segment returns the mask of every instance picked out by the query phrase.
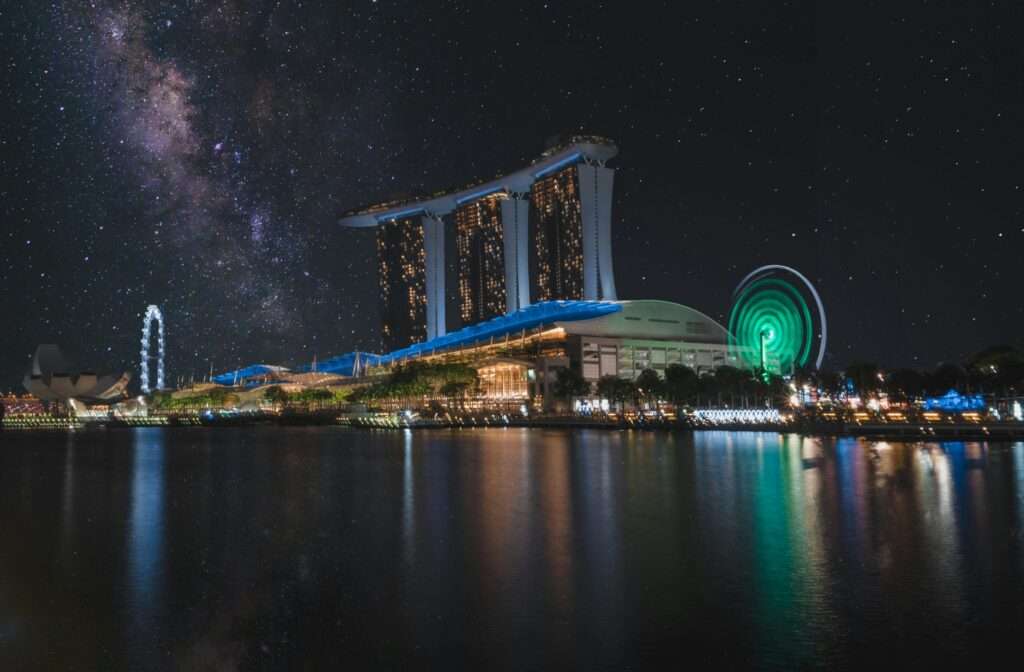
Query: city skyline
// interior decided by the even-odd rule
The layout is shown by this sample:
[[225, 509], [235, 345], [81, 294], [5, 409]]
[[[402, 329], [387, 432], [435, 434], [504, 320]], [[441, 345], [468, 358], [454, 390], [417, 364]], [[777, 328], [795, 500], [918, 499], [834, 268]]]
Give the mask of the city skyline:
[[[834, 326], [824, 367], [841, 368], [855, 358], [926, 369], [1001, 342], [1018, 343], [1024, 315], [1009, 269], [1024, 235], [1015, 153], [1022, 93], [995, 56], [1017, 52], [1010, 13], [935, 8], [906, 22], [899, 4], [872, 9], [787, 7], [691, 8], [682, 16], [665, 4], [641, 14], [622, 7], [574, 3], [523, 6], [493, 24], [487, 6], [359, 3], [343, 8], [313, 3], [287, 12], [259, 2], [244, 10], [219, 2], [195, 11], [152, 3], [72, 3], [16, 7], [3, 23], [5, 148], [0, 166], [3, 193], [2, 309], [18, 317], [6, 330], [0, 364], [0, 387], [15, 388], [38, 343], [57, 343], [79, 360], [109, 371], [135, 367], [138, 324], [149, 303], [162, 306], [168, 324], [168, 370], [201, 373], [253, 361], [304, 361], [350, 351], [380, 349], [373, 235], [336, 226], [339, 212], [404, 192], [426, 193], [523, 165], [542, 150], [546, 136], [587, 132], [611, 136], [619, 146], [612, 231], [618, 296], [625, 299], [661, 298], [693, 306], [724, 322], [735, 283], [759, 264], [782, 263], [802, 270], [821, 292]], [[621, 35], [645, 35], [643, 51]]]
[[1024, 4], [915, 2], [493, 0], [54, 0], [6, 4], [0, 12], [0, 448], [0, 526], [14, 533], [0, 548], [0, 670], [471, 669], [475, 670], [886, 669], [904, 662], [946, 669], [1012, 654], [1024, 624], [1024, 310], [1017, 268], [1024, 244], [1024, 178], [1019, 159], [1024, 122]]

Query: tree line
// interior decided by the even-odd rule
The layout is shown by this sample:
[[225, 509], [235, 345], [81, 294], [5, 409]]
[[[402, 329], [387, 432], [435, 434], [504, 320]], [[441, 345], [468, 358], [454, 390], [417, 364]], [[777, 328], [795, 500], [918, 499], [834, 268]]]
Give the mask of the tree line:
[[638, 405], [664, 400], [678, 405], [705, 406], [757, 407], [780, 402], [786, 395], [786, 385], [780, 376], [728, 366], [722, 366], [713, 371], [699, 375], [690, 367], [680, 364], [672, 364], [666, 367], [663, 378], [654, 369], [643, 369], [635, 380], [627, 380], [614, 375], [603, 376], [593, 385], [587, 382], [577, 368], [569, 367], [557, 370], [552, 392], [556, 398], [565, 399], [595, 395], [621, 406], [627, 403]]
[[1024, 353], [1011, 346], [994, 346], [974, 355], [962, 364], [944, 363], [930, 370], [899, 368], [886, 371], [872, 362], [853, 362], [843, 372], [802, 370], [796, 372], [795, 380], [798, 385], [809, 384], [830, 394], [852, 391], [864, 396], [885, 392], [892, 400], [903, 401], [929, 396], [939, 396], [952, 389], [962, 393], [989, 394], [1000, 396], [1014, 396], [1024, 390]]
[[354, 390], [349, 401], [361, 402], [380, 401], [394, 401], [409, 405], [416, 405], [426, 399], [444, 398], [451, 401], [462, 399], [478, 391], [480, 383], [477, 371], [469, 365], [462, 363], [430, 363], [414, 361], [397, 367], [381, 381]]

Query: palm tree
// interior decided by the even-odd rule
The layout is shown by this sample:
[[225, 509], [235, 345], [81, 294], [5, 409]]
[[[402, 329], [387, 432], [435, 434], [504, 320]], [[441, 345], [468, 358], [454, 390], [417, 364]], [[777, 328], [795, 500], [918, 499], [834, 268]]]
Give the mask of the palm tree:
[[635, 382], [636, 390], [637, 395], [649, 402], [652, 401], [656, 402], [658, 398], [662, 393], [665, 385], [655, 370], [649, 368], [641, 371]]
[[967, 371], [973, 388], [979, 391], [1005, 394], [1011, 394], [1012, 390], [1024, 388], [1024, 353], [1012, 346], [1004, 345], [990, 347], [974, 355], [967, 363]]
[[674, 404], [680, 405], [692, 399], [696, 394], [698, 386], [698, 378], [695, 372], [691, 368], [681, 364], [671, 364], [665, 370], [664, 393]]
[[928, 376], [927, 388], [929, 393], [933, 395], [941, 395], [952, 389], [959, 391], [966, 391], [968, 380], [967, 375], [963, 368], [956, 364], [952, 363], [944, 363]]
[[886, 392], [891, 400], [898, 401], [908, 401], [923, 394], [925, 386], [925, 377], [918, 371], [911, 369], [897, 369], [888, 375], [884, 385]]
[[552, 391], [555, 397], [565, 400], [570, 400], [575, 397], [580, 397], [589, 394], [590, 390], [590, 385], [583, 377], [579, 370], [572, 367], [559, 368], [556, 372], [556, 379], [552, 387]]
[[745, 380], [750, 378], [750, 373], [731, 366], [720, 366], [715, 370], [714, 377], [715, 386], [718, 397], [718, 404], [721, 405], [724, 397], [728, 396], [730, 406], [736, 406], [735, 402], [737, 394], [742, 394]]
[[598, 395], [614, 403], [621, 409], [624, 402], [635, 397], [636, 391], [636, 386], [630, 381], [623, 380], [613, 375], [605, 375], [598, 380], [596, 388]]
[[852, 381], [855, 388], [862, 396], [878, 390], [881, 386], [881, 381], [879, 378], [879, 368], [875, 363], [861, 362], [856, 362], [849, 365], [845, 372], [846, 377]]

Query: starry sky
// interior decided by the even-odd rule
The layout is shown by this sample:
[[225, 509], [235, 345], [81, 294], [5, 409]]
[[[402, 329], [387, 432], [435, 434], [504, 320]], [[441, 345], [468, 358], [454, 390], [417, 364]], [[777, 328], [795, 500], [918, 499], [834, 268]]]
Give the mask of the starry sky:
[[792, 264], [816, 282], [831, 322], [827, 366], [838, 368], [854, 359], [929, 368], [996, 343], [1021, 343], [1024, 315], [1021, 287], [1024, 83], [1019, 2], [994, 2], [960, 9], [936, 2], [466, 2], [196, 0], [175, 2], [10, 2], [0, 10], [0, 316], [0, 389], [15, 388], [38, 342], [59, 342], [83, 367], [136, 370], [142, 317], [148, 303], [160, 304], [166, 317], [168, 380], [257, 361], [292, 364], [356, 349], [379, 350], [373, 233], [338, 228], [337, 214], [374, 201], [452, 186], [520, 167], [538, 155], [551, 135], [603, 134], [619, 144], [612, 234], [620, 298], [662, 298], [689, 304], [725, 322], [733, 287], [747, 272], [764, 263]]

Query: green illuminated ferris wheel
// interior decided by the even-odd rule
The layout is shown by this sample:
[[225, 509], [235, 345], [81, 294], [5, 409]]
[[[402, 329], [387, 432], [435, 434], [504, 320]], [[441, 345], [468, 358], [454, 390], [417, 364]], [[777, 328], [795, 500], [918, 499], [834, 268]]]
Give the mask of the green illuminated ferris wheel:
[[728, 327], [731, 350], [748, 366], [772, 373], [789, 373], [793, 368], [811, 365], [819, 369], [825, 353], [827, 334], [827, 324], [823, 305], [819, 295], [807, 278], [793, 268], [780, 265], [765, 265], [747, 275], [739, 284], [734, 292]]

